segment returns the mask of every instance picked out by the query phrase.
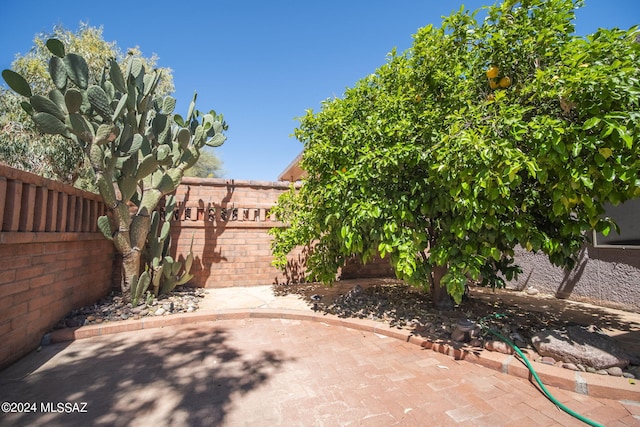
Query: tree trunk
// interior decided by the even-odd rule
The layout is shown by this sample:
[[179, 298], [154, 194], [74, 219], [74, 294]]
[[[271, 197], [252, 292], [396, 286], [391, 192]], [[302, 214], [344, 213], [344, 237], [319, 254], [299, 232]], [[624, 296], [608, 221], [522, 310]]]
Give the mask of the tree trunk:
[[442, 277], [447, 273], [447, 266], [433, 266], [430, 278], [431, 282], [431, 290], [432, 300], [435, 307], [440, 310], [450, 310], [454, 308], [453, 300], [443, 285], [442, 287], [441, 281]]
[[132, 280], [135, 274], [136, 278], [140, 273], [140, 269], [141, 251], [133, 249], [127, 253], [122, 255], [122, 268], [123, 272], [121, 286], [121, 290], [123, 302], [126, 303], [131, 302]]

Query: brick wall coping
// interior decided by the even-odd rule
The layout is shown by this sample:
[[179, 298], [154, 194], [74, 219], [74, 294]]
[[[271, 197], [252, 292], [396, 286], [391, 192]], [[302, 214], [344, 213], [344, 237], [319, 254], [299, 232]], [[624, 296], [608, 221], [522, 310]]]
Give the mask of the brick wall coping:
[[[180, 184], [184, 186], [188, 185], [209, 186], [225, 186], [246, 187], [267, 189], [269, 188], [285, 190], [289, 188], [293, 183], [287, 182], [252, 180], [241, 180], [221, 178], [206, 178], [184, 177]], [[299, 188], [301, 183], [294, 183], [295, 188]]]
[[39, 176], [32, 173], [12, 168], [2, 164], [0, 164], [0, 177], [4, 177], [8, 179], [19, 181], [23, 183], [27, 183], [68, 194], [102, 202], [102, 197], [98, 194], [79, 189], [70, 185], [66, 184]]
[[105, 238], [101, 232], [0, 232], [0, 244], [16, 244], [39, 243], [65, 242], [74, 241], [103, 240]]
[[[54, 190], [94, 200], [102, 201], [101, 195], [76, 188], [70, 185], [56, 181], [28, 172], [12, 168], [0, 163], [0, 177], [4, 177], [8, 179], [18, 180], [22, 182], [44, 187]], [[220, 186], [227, 186], [261, 188], [287, 189], [291, 186], [290, 182], [267, 181], [253, 180], [240, 180], [220, 178], [206, 178], [184, 177], [180, 185]], [[300, 188], [300, 183], [293, 183], [296, 188]]]

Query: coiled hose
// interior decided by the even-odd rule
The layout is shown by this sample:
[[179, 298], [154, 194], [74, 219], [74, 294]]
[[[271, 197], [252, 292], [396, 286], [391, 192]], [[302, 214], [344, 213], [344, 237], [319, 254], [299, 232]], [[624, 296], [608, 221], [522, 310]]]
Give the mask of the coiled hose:
[[481, 327], [483, 329], [494, 335], [511, 347], [521, 359], [527, 367], [545, 396], [550, 400], [559, 408], [568, 414], [591, 426], [598, 427], [604, 427], [604, 425], [598, 423], [577, 413], [564, 405], [559, 401], [549, 392], [540, 379], [532, 366], [522, 351], [508, 338], [504, 336], [497, 331], [488, 327], [485, 322], [489, 318], [501, 318], [506, 316], [503, 314], [496, 314], [484, 317], [477, 322]]

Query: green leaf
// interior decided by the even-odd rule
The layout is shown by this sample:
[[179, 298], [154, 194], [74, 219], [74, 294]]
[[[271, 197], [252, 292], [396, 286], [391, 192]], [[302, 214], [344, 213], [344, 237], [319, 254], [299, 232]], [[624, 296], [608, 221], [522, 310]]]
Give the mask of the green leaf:
[[65, 55], [65, 49], [64, 45], [60, 40], [53, 38], [51, 38], [46, 41], [45, 45], [50, 52], [54, 55], [62, 59]]
[[30, 115], [34, 114], [34, 112], [33, 108], [30, 103], [26, 102], [27, 101], [22, 101], [20, 104], [23, 109], [26, 113]]
[[88, 85], [89, 77], [89, 71], [88, 66], [84, 58], [76, 54], [70, 53], [65, 56], [63, 60], [65, 65], [68, 77], [72, 80], [72, 82], [82, 89], [87, 89]]
[[547, 182], [548, 174], [546, 169], [540, 169], [537, 174], [539, 182], [542, 184], [544, 184]]
[[64, 123], [60, 120], [54, 116], [46, 112], [39, 112], [32, 116], [35, 123], [39, 130], [45, 133], [52, 134], [67, 135], [67, 129]]
[[23, 96], [27, 97], [31, 97], [32, 95], [31, 89], [28, 82], [20, 74], [8, 69], [2, 70], [2, 77], [9, 87], [17, 93]]
[[605, 138], [612, 134], [613, 130], [617, 128], [616, 127], [613, 123], [607, 122], [606, 121], [607, 126], [601, 131], [600, 136], [600, 137], [604, 139]]
[[106, 216], [100, 216], [99, 218], [98, 216], [97, 224], [99, 229], [107, 239], [112, 240], [113, 237], [110, 223], [109, 218]]
[[91, 85], [87, 90], [87, 98], [91, 106], [105, 119], [110, 120], [114, 113], [111, 108], [109, 100], [107, 95], [105, 91], [100, 87], [96, 85]]
[[143, 71], [143, 64], [141, 59], [139, 58], [131, 58], [131, 63], [130, 61], [131, 67], [131, 74], [134, 78], [138, 78], [138, 76], [140, 76]]
[[599, 153], [605, 158], [603, 159], [607, 159], [612, 155], [612, 151], [610, 148], [604, 147], [598, 149]]
[[114, 112], [111, 118], [111, 121], [116, 122], [117, 120], [123, 113], [127, 104], [128, 97], [126, 96], [122, 96], [118, 102], [118, 103]]
[[162, 110], [164, 114], [172, 114], [175, 109], [176, 103], [176, 99], [170, 96], [168, 96], [164, 98], [162, 106]]
[[119, 134], [120, 128], [112, 124], [101, 124], [98, 128], [93, 142], [99, 145], [115, 140]]
[[585, 187], [591, 190], [592, 188], [593, 190], [593, 181], [588, 176], [582, 175], [581, 177], [580, 175], [580, 180]]
[[74, 134], [78, 135], [82, 140], [88, 143], [92, 142], [94, 139], [94, 131], [92, 125], [88, 121], [82, 114], [74, 113], [69, 116], [70, 121]]
[[192, 120], [194, 111], [195, 110], [195, 106], [197, 95], [195, 92], [191, 102], [190, 103], [186, 119], [187, 122], [190, 122]]
[[64, 90], [67, 85], [67, 70], [65, 65], [64, 60], [56, 56], [50, 58], [49, 65], [49, 73], [54, 84], [59, 90]]
[[34, 110], [38, 112], [46, 112], [54, 116], [63, 122], [65, 119], [65, 113], [58, 106], [58, 105], [48, 98], [40, 95], [35, 95], [30, 98], [30, 102]]
[[206, 141], [206, 145], [212, 147], [218, 147], [222, 145], [226, 141], [226, 137], [221, 134], [217, 134], [213, 136], [213, 137]]
[[109, 73], [111, 81], [115, 88], [121, 93], [126, 94], [127, 90], [126, 84], [120, 68], [117, 62], [112, 58], [109, 63]]
[[591, 118], [585, 121], [582, 128], [584, 129], [582, 130], [588, 130], [596, 126], [600, 123], [601, 119], [598, 117], [591, 117]]
[[609, 164], [608, 163], [603, 166], [602, 171], [603, 175], [607, 181], [611, 181], [615, 180], [616, 176], [614, 168]]
[[64, 96], [65, 98], [65, 104], [67, 109], [69, 113], [78, 113], [82, 105], [83, 101], [82, 93], [76, 89], [72, 88], [67, 90]]
[[187, 128], [183, 128], [178, 131], [178, 132], [176, 137], [180, 146], [183, 150], [186, 149], [191, 139], [191, 133]]

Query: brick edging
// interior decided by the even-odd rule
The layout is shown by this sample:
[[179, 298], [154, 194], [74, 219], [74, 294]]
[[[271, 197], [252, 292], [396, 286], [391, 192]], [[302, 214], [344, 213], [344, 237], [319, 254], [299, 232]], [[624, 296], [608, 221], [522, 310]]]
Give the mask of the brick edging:
[[[207, 313], [193, 313], [173, 315], [164, 317], [154, 317], [56, 330], [51, 332], [51, 343], [65, 342], [112, 334], [196, 323], [198, 322], [254, 318], [299, 320], [322, 323], [374, 333], [404, 341], [454, 358], [476, 364], [533, 382], [533, 378], [527, 367], [516, 356], [478, 349], [467, 349], [449, 342], [435, 341], [414, 335], [409, 331], [366, 319], [350, 319], [315, 313], [307, 313], [291, 310], [239, 309]], [[640, 401], [640, 385], [633, 385], [624, 378], [605, 376], [568, 370], [544, 364], [535, 364], [536, 373], [545, 386], [551, 386], [589, 396], [617, 400], [629, 400]]]

